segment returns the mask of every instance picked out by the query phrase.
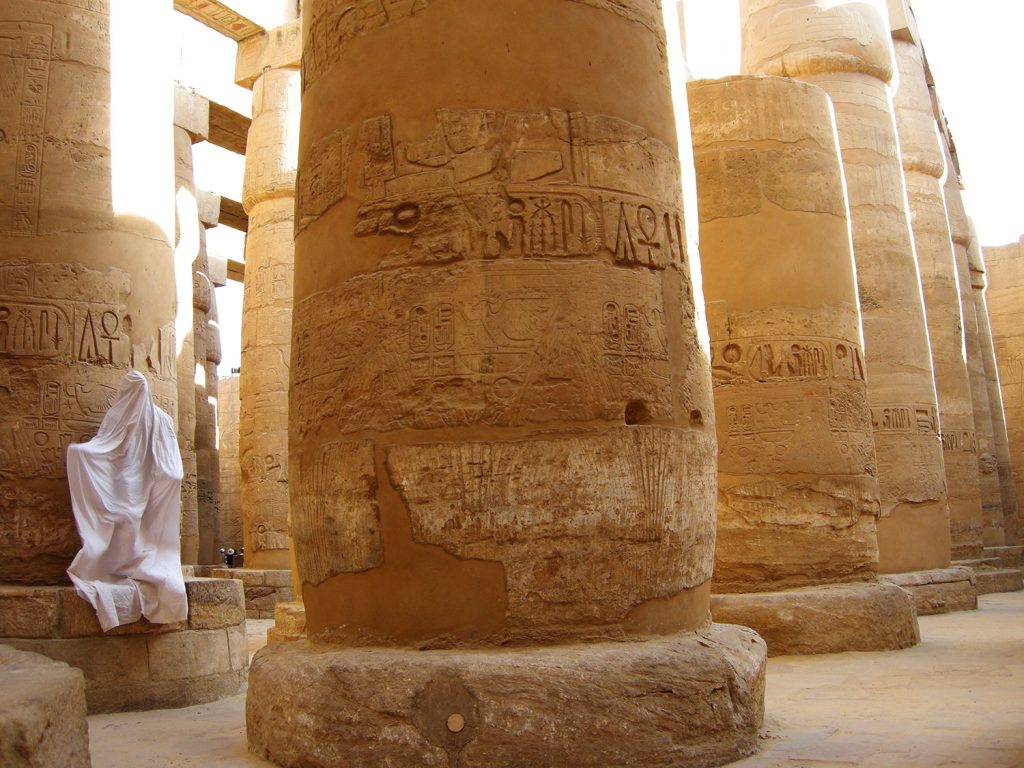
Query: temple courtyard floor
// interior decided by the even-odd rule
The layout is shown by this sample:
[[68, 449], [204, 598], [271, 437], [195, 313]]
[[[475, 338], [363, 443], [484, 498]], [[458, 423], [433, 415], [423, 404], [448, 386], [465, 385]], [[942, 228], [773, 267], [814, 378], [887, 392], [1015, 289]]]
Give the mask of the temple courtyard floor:
[[[978, 611], [920, 617], [921, 644], [902, 651], [778, 657], [769, 660], [765, 720], [758, 754], [731, 765], [737, 768], [834, 768], [850, 766], [873, 768], [1024, 768], [1024, 592], [981, 596]], [[170, 768], [266, 768], [272, 764], [247, 754], [244, 729], [244, 693], [212, 704], [174, 710], [89, 716], [93, 768], [135, 768], [141, 764]], [[270, 621], [249, 622], [250, 647], [253, 652], [263, 644]]]

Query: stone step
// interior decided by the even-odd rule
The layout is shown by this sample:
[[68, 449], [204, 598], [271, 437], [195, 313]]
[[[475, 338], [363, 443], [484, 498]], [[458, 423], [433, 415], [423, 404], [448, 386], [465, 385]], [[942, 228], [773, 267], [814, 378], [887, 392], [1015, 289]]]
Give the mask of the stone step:
[[985, 558], [998, 558], [1002, 567], [1007, 568], [1019, 568], [1024, 566], [1024, 546], [1000, 546], [996, 547], [985, 547], [984, 552]]
[[975, 571], [976, 589], [978, 595], [1006, 592], [1014, 592], [1024, 589], [1024, 577], [1020, 568], [1007, 568], [1003, 569], [984, 569]]
[[997, 557], [985, 557], [985, 558], [958, 560], [952, 562], [952, 566], [962, 566], [971, 568], [976, 571], [980, 569], [997, 569], [1002, 567], [1001, 560]]
[[954, 566], [949, 568], [893, 574], [879, 575], [879, 582], [894, 584], [909, 592], [914, 601], [918, 616], [958, 611], [977, 609], [977, 595], [975, 585], [975, 573], [972, 568]]

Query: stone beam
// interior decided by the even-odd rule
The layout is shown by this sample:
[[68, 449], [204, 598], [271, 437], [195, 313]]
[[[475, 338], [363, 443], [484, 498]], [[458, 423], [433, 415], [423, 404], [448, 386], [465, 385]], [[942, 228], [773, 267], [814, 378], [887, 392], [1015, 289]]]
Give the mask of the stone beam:
[[246, 151], [247, 136], [251, 119], [224, 106], [211, 101], [209, 105], [209, 135], [208, 140], [212, 143], [233, 152], [244, 155]]
[[244, 282], [245, 266], [243, 262], [235, 261], [237, 260], [228, 259], [227, 264], [227, 279], [239, 282]]
[[217, 0], [174, 0], [175, 9], [195, 19], [210, 28], [236, 41], [241, 41], [265, 31], [263, 27]]
[[297, 19], [239, 43], [236, 61], [235, 78], [236, 84], [251, 89], [259, 76], [268, 68], [299, 67], [302, 47], [302, 35], [301, 20]]
[[196, 196], [200, 219], [204, 227], [208, 229], [216, 226], [222, 225], [245, 232], [248, 232], [248, 217], [241, 203], [232, 199], [206, 191], [197, 191]]
[[194, 144], [208, 139], [210, 120], [210, 101], [192, 89], [179, 83], [175, 83], [174, 96], [174, 125], [184, 130]]

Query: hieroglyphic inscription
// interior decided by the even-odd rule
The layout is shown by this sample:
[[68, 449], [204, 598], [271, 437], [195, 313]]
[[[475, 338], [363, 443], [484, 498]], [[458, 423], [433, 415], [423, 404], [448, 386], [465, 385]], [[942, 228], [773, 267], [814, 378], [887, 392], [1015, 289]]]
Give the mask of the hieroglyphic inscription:
[[966, 431], [962, 430], [952, 431], [942, 430], [940, 434], [943, 450], [949, 452], [954, 452], [977, 453], [977, 440], [975, 431]]
[[0, 232], [18, 236], [28, 236], [37, 234], [44, 144], [44, 133], [53, 31], [51, 25], [0, 21], [0, 168], [13, 168], [13, 175], [0, 182]]
[[935, 406], [924, 404], [892, 404], [871, 406], [872, 425], [875, 432], [909, 433], [926, 434], [938, 434], [938, 420]]
[[212, 29], [236, 41], [240, 41], [257, 34], [263, 31], [263, 27], [238, 13], [217, 0], [174, 0], [174, 8], [179, 11], [201, 22]]
[[682, 217], [677, 207], [678, 173], [673, 152], [642, 129], [623, 120], [553, 109], [543, 112], [438, 109], [433, 130], [424, 138], [410, 140], [395, 136], [390, 115], [377, 115], [354, 128], [334, 132], [309, 149], [299, 179], [298, 232], [315, 221], [325, 210], [345, 196], [351, 165], [362, 199], [354, 232], [357, 236], [383, 235], [405, 237], [407, 246], [387, 252], [381, 266], [479, 259], [558, 257], [604, 257], [617, 263], [661, 269], [685, 260]]
[[712, 345], [712, 370], [716, 386], [740, 380], [763, 382], [814, 379], [838, 379], [863, 382], [865, 378], [863, 356], [859, 346], [844, 340], [824, 338], [805, 339], [787, 338], [731, 338], [727, 340], [714, 341]]
[[504, 266], [498, 261], [438, 269], [428, 275], [387, 272], [350, 279], [343, 287], [302, 300], [296, 307], [295, 378], [292, 401], [302, 432], [320, 427], [323, 413], [334, 413], [342, 431], [405, 426], [434, 427], [483, 423], [509, 425], [567, 420], [622, 419], [625, 403], [640, 399], [655, 420], [671, 417], [668, 335], [659, 274], [645, 270], [619, 270], [601, 263]]

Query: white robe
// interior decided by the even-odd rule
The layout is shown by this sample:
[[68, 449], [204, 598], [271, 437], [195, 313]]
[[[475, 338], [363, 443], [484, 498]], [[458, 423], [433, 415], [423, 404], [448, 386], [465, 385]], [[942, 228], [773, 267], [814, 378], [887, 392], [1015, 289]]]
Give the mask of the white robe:
[[96, 437], [85, 443], [68, 446], [67, 469], [74, 515], [83, 546], [67, 571], [79, 595], [92, 604], [104, 631], [145, 617], [153, 623], [171, 623], [186, 620], [188, 611], [180, 559], [180, 495], [183, 468], [172, 419], [152, 402], [145, 377], [134, 370], [125, 375], [114, 403], [104, 417]]

